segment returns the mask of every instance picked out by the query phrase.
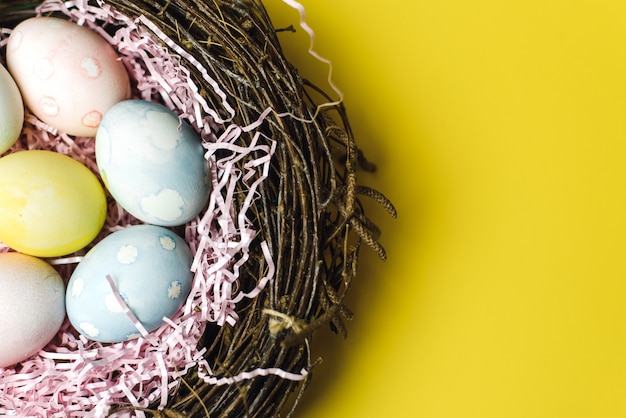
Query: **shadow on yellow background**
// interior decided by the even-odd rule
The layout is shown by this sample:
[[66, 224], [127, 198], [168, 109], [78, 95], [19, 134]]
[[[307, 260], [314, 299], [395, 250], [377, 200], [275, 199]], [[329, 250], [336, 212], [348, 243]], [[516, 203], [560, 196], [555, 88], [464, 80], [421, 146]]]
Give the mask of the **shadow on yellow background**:
[[[372, 203], [367, 212], [384, 229], [382, 239], [390, 258], [382, 263], [367, 247], [362, 250], [359, 278], [351, 290], [348, 305], [355, 313], [347, 341], [325, 333], [313, 340], [325, 362], [314, 370], [313, 382], [296, 417], [324, 417], [525, 418], [626, 417], [626, 162], [626, 2], [457, 0], [436, 1], [302, 0], [317, 38], [316, 49], [335, 64], [334, 82], [342, 89], [358, 144], [380, 169], [376, 174], [362, 174], [360, 181], [384, 192], [397, 206], [400, 218], [393, 220]], [[306, 55], [307, 40], [301, 32], [280, 34], [287, 54], [304, 75], [323, 85], [327, 69]], [[265, 0], [278, 28], [298, 23], [297, 14], [278, 0]]]

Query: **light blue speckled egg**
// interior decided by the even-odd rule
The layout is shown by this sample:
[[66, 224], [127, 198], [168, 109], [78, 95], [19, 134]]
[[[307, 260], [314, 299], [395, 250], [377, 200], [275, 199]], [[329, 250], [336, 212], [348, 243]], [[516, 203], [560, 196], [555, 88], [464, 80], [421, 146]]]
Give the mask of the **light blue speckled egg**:
[[168, 229], [153, 225], [136, 225], [114, 232], [95, 245], [78, 265], [70, 278], [66, 292], [66, 308], [69, 320], [80, 333], [92, 340], [109, 343], [124, 341], [141, 336], [139, 330], [125, 311], [107, 278], [107, 274], [112, 278], [118, 294], [130, 311], [147, 331], [151, 332], [161, 325], [164, 317], [170, 317], [181, 308], [190, 292], [193, 278], [190, 268], [192, 261], [191, 251], [183, 239]]
[[209, 170], [199, 136], [188, 124], [180, 120], [176, 114], [160, 104], [139, 100], [127, 100], [118, 103], [105, 113], [96, 134], [96, 161], [105, 184], [116, 201], [131, 214], [143, 222], [163, 226], [183, 225], [199, 214], [208, 200], [210, 188]]

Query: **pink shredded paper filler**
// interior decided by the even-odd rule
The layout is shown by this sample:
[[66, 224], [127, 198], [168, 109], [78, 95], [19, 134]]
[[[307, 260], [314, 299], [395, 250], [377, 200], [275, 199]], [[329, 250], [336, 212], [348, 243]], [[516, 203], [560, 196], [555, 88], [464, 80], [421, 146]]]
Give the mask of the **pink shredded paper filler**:
[[[257, 232], [246, 215], [254, 201], [259, 184], [267, 177], [276, 142], [256, 131], [273, 109], [267, 109], [250, 126], [238, 126], [231, 123], [236, 111], [228, 102], [228, 97], [203, 66], [143, 16], [131, 19], [98, 0], [97, 6], [89, 5], [87, 0], [66, 1], [46, 0], [38, 7], [37, 13], [61, 12], [77, 23], [95, 30], [117, 50], [130, 75], [139, 99], [161, 102], [195, 127], [203, 141], [206, 159], [210, 161], [213, 187], [207, 209], [200, 217], [186, 225], [184, 237], [195, 255], [191, 269], [194, 274], [193, 288], [183, 308], [154, 332], [147, 334], [120, 296], [118, 300], [143, 336], [134, 340], [108, 345], [93, 342], [75, 332], [67, 320], [54, 340], [35, 356], [14, 367], [0, 368], [0, 415], [56, 417], [105, 417], [113, 404], [144, 408], [156, 402], [162, 408], [166, 406], [169, 393], [180, 384], [180, 380], [192, 367], [198, 367], [198, 375], [210, 384], [225, 385], [260, 376], [273, 375], [296, 381], [304, 379], [308, 371], [285, 371], [278, 368], [254, 369], [235, 376], [215, 377], [198, 344], [208, 321], [221, 326], [235, 324], [238, 319], [235, 306], [243, 299], [256, 297], [273, 277], [275, 268], [267, 243], [260, 243], [269, 269], [253, 289], [239, 289], [238, 270], [247, 261], [249, 248]], [[94, 138], [72, 137], [58, 131], [27, 113], [22, 136], [11, 152], [23, 149], [47, 149], [69, 155], [87, 166], [97, 175]], [[110, 199], [106, 224], [96, 242], [112, 232], [139, 222]], [[201, 96], [185, 66], [194, 66], [221, 100], [222, 109], [212, 109]], [[82, 256], [78, 255], [49, 260], [67, 280]], [[238, 214], [231, 205], [231, 197], [237, 183], [243, 183], [248, 193]], [[311, 37], [311, 55], [331, 65], [313, 51], [313, 32], [304, 21], [304, 8], [294, 0], [282, 1], [300, 11], [301, 26]], [[0, 48], [5, 48], [11, 29], [0, 29]], [[126, 411], [115, 416], [145, 416], [141, 411]], [[253, 136], [250, 145], [241, 144], [239, 138], [244, 134]], [[119, 29], [111, 36], [102, 27], [108, 25]], [[234, 163], [246, 159], [244, 172], [236, 168]], [[227, 157], [215, 157], [220, 150], [228, 150]], [[341, 92], [331, 83], [331, 87], [342, 97]], [[0, 251], [11, 250], [0, 244]], [[110, 284], [115, 292], [115, 285], [111, 279]]]

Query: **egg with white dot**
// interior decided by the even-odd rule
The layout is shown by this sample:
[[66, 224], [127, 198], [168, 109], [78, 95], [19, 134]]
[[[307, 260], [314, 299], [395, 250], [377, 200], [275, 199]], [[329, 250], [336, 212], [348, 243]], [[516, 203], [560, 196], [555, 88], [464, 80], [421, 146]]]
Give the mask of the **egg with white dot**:
[[140, 100], [125, 100], [114, 105], [103, 117], [96, 136], [96, 159], [101, 176], [111, 194], [124, 209], [143, 222], [163, 226], [175, 226], [184, 224], [195, 218], [202, 210], [208, 201], [210, 189], [209, 168], [199, 136], [190, 126], [169, 109], [159, 104]]
[[110, 44], [95, 31], [70, 21], [54, 17], [33, 17], [22, 21], [13, 30], [7, 45], [6, 59], [8, 68], [20, 89], [26, 106], [39, 118], [53, 127], [71, 135], [93, 137], [105, 112], [114, 104], [130, 97], [130, 86], [129, 77], [124, 65]]
[[153, 331], [164, 323], [164, 319], [172, 316], [182, 307], [191, 290], [193, 277], [191, 272], [192, 254], [186, 242], [175, 233], [161, 226], [141, 224], [129, 227], [112, 233], [95, 245], [77, 266], [68, 283], [65, 299], [68, 318], [75, 329], [89, 339], [106, 343], [122, 342], [140, 336], [142, 328], [149, 332]]

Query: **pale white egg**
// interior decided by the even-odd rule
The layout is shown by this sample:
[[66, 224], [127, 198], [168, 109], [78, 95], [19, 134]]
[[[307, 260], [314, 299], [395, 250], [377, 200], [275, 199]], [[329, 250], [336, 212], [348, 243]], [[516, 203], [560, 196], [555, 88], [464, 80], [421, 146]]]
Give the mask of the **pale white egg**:
[[63, 280], [54, 268], [44, 261], [38, 258], [19, 253], [0, 253], [0, 323], [0, 367], [12, 366], [34, 355], [51, 341], [60, 329], [65, 317], [65, 290]]

